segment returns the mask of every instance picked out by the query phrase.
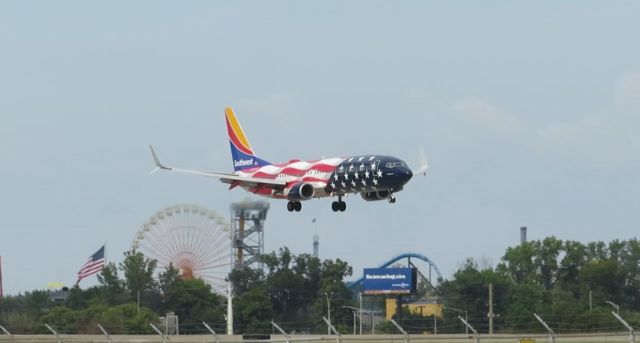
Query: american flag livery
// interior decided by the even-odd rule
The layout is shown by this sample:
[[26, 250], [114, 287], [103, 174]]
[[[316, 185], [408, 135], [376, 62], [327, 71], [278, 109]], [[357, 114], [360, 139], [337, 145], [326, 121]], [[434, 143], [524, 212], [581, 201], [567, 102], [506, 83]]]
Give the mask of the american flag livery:
[[77, 280], [76, 285], [84, 278], [97, 273], [101, 271], [105, 264], [105, 246], [103, 245], [99, 250], [89, 257], [87, 261], [77, 273]]
[[[234, 173], [221, 173], [182, 169], [164, 166], [159, 160], [153, 148], [149, 146], [156, 167], [151, 173], [162, 169], [217, 178], [222, 182], [229, 184], [229, 189], [240, 187], [251, 193], [268, 197], [289, 200], [286, 208], [290, 211], [301, 211], [301, 201], [324, 197], [338, 197], [332, 204], [333, 211], [343, 211], [347, 208], [341, 197], [351, 193], [359, 193], [366, 201], [387, 200], [391, 203], [395, 202], [394, 193], [402, 190], [404, 185], [410, 180], [414, 172], [401, 160], [393, 156], [362, 155], [343, 158], [330, 158], [310, 161], [292, 160], [286, 163], [271, 163], [257, 156], [232, 109], [225, 108], [225, 118], [233, 165]], [[424, 153], [421, 167], [414, 173], [425, 173], [428, 166]]]
[[243, 186], [246, 190], [259, 195], [270, 196], [276, 198], [286, 198], [291, 187], [296, 184], [302, 182], [311, 184], [316, 191], [315, 197], [326, 196], [324, 191], [332, 175], [339, 164], [346, 160], [345, 158], [330, 158], [321, 160], [309, 161], [301, 161], [295, 160], [285, 163], [254, 168], [238, 172], [239, 175], [258, 179], [277, 180], [284, 182], [285, 186], [281, 188], [252, 186]]

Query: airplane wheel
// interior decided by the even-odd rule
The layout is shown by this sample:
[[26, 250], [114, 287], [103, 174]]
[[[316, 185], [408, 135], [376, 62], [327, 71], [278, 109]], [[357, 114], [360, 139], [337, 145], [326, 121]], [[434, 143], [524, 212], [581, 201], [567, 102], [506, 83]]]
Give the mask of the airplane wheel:
[[340, 203], [336, 201], [333, 201], [331, 207], [334, 212], [336, 212], [340, 210], [340, 205], [339, 205]]
[[302, 206], [301, 202], [294, 202], [294, 208], [296, 212], [300, 212], [302, 208]]
[[390, 197], [389, 199], [389, 203], [393, 203], [392, 204], [396, 202], [396, 198], [394, 197]]
[[339, 205], [339, 209], [342, 213], [343, 212], [346, 210], [346, 202], [340, 202]]
[[291, 201], [290, 200], [287, 204], [287, 210], [290, 212], [294, 211], [295, 207], [294, 203]]

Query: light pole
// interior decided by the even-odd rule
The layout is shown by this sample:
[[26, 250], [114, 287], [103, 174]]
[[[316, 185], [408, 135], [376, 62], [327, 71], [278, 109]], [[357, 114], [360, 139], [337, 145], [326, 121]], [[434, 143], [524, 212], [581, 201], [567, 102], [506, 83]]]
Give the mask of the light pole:
[[[327, 319], [329, 323], [331, 323], [331, 318], [330, 313], [331, 315], [330, 302], [330, 295], [333, 294], [328, 292], [324, 292], [322, 293], [326, 296], [327, 302]], [[331, 330], [330, 326], [332, 325], [328, 324], [328, 335], [331, 335]]]
[[[465, 315], [465, 321], [468, 322], [468, 312], [469, 311], [460, 309], [447, 306], [443, 306], [443, 310], [451, 310]], [[465, 325], [466, 332], [467, 336], [469, 333], [468, 329], [469, 330], [468, 326]]]
[[604, 302], [612, 306], [615, 310], [618, 315], [620, 311], [620, 306], [612, 302], [612, 301], [607, 300]]

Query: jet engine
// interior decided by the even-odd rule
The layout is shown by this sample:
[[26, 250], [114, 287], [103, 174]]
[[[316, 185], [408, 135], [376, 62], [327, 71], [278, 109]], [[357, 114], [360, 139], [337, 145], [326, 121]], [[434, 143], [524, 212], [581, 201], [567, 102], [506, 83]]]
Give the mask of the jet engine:
[[287, 194], [287, 199], [294, 201], [308, 200], [314, 197], [315, 191], [313, 185], [309, 183], [301, 182], [300, 183], [294, 184], [289, 190]]
[[365, 192], [361, 193], [362, 198], [367, 201], [375, 201], [388, 199], [390, 195], [390, 191], [386, 190], [381, 190], [377, 191]]

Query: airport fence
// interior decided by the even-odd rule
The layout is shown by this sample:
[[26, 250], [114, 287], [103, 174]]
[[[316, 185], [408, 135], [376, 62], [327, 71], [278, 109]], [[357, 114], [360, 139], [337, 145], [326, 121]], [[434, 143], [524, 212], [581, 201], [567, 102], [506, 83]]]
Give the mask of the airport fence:
[[277, 335], [260, 336], [250, 335], [237, 335], [233, 336], [221, 335], [186, 335], [163, 337], [156, 335], [116, 335], [107, 337], [103, 335], [15, 335], [11, 336], [5, 335], [0, 335], [0, 342], [15, 343], [228, 343], [236, 342], [271, 343], [281, 342], [286, 343], [325, 343], [329, 342], [346, 343], [362, 343], [366, 342], [385, 343], [472, 343], [480, 342], [485, 343], [543, 343], [547, 342], [564, 343], [572, 343], [583, 342], [588, 343], [621, 342], [632, 342], [628, 334], [623, 332], [580, 335], [570, 334], [556, 335], [552, 340], [549, 336], [537, 334], [505, 335], [482, 335], [478, 336], [458, 335], [340, 335], [293, 335], [289, 336]]

